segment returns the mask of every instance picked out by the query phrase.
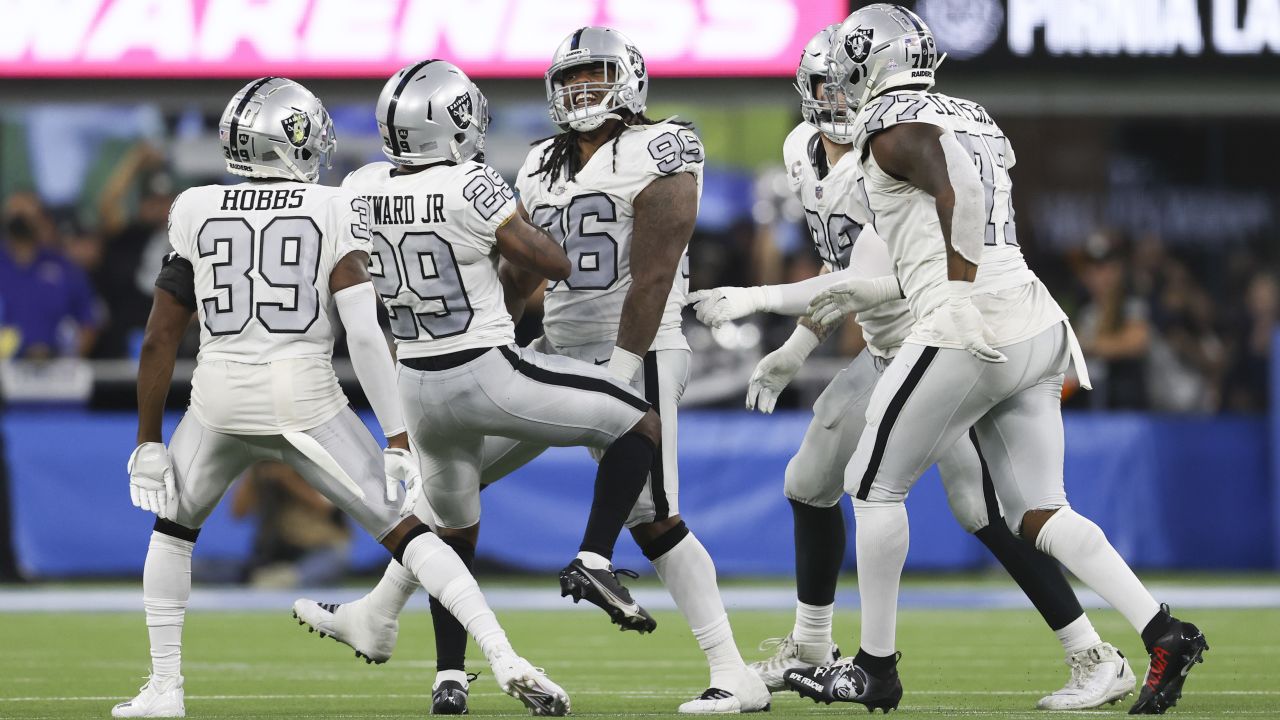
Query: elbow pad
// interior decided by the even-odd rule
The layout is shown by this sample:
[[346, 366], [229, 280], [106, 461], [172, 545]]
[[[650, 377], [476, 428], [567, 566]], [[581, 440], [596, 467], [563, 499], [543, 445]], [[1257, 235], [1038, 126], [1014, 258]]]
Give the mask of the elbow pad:
[[971, 156], [960, 144], [953, 132], [947, 132], [940, 136], [939, 141], [946, 159], [948, 174], [955, 198], [951, 224], [951, 245], [954, 250], [971, 263], [978, 265], [981, 259], [985, 235], [987, 212], [986, 208], [985, 187]]

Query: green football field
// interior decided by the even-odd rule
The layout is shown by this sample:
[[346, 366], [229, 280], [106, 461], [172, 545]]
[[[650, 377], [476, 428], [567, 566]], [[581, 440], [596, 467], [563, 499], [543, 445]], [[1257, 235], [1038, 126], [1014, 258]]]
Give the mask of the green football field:
[[[429, 614], [419, 610], [405, 614], [396, 655], [387, 665], [371, 666], [355, 660], [347, 647], [305, 632], [283, 607], [279, 612], [196, 612], [187, 619], [184, 651], [188, 717], [255, 718], [386, 718], [427, 716], [433, 668]], [[1037, 697], [1062, 685], [1067, 674], [1058, 644], [1033, 612], [1018, 610], [907, 610], [900, 613], [899, 632], [905, 697], [899, 712], [904, 716], [975, 718], [1042, 718], [1048, 715], [1034, 710]], [[659, 631], [647, 636], [617, 632], [601, 613], [587, 611], [500, 612], [516, 648], [569, 691], [575, 716], [646, 716], [673, 714], [677, 704], [703, 690], [707, 682], [705, 663], [682, 619], [673, 612], [658, 613]], [[0, 718], [107, 718], [112, 704], [131, 697], [148, 667], [146, 630], [141, 613], [0, 614]], [[1258, 610], [1196, 610], [1185, 615], [1203, 628], [1212, 648], [1188, 680], [1184, 699], [1169, 715], [1179, 717], [1280, 717], [1280, 609]], [[754, 646], [763, 638], [786, 633], [793, 617], [788, 612], [731, 612], [737, 637], [748, 661], [765, 655]], [[524, 707], [498, 690], [482, 660], [471, 666], [486, 671], [472, 687], [473, 715], [524, 715]], [[1114, 611], [1092, 611], [1100, 632], [1124, 651], [1140, 678], [1147, 667], [1137, 638]], [[848, 713], [863, 717], [861, 705], [819, 706], [788, 693], [775, 695], [772, 717], [828, 717]], [[836, 633], [853, 650], [856, 615], [846, 610], [837, 616]], [[1126, 703], [1073, 715], [1120, 716], [1128, 707]]]

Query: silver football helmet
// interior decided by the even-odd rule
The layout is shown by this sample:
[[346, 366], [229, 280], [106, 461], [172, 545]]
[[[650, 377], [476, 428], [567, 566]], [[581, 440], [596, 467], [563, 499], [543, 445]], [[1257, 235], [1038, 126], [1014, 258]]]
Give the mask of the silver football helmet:
[[286, 78], [266, 77], [248, 83], [229, 102], [219, 122], [219, 134], [229, 172], [236, 175], [259, 178], [278, 178], [310, 182], [317, 182], [321, 166], [328, 168], [336, 145], [336, 135], [329, 115], [318, 98], [300, 84]]
[[426, 60], [403, 68], [390, 78], [384, 86], [376, 105], [376, 119], [383, 142], [383, 152], [392, 163], [413, 166], [445, 161], [457, 163], [483, 157], [485, 134], [489, 120], [487, 99], [464, 72], [451, 63], [441, 60]]
[[[635, 45], [621, 33], [608, 27], [584, 27], [574, 32], [561, 43], [554, 54], [552, 64], [545, 74], [546, 91], [551, 120], [562, 130], [572, 129], [584, 132], [598, 128], [609, 118], [621, 119], [618, 110], [626, 110], [638, 115], [646, 109], [648, 78], [645, 61]], [[575, 67], [597, 63], [603, 66], [604, 80], [597, 82], [578, 82], [568, 85], [563, 82], [565, 71]]]
[[938, 56], [933, 35], [923, 21], [911, 11], [893, 4], [877, 3], [860, 9], [850, 15], [839, 27], [832, 38], [828, 61], [828, 88], [843, 95], [850, 111], [856, 113], [868, 100], [896, 87], [918, 85], [932, 87], [936, 70], [946, 56]]
[[853, 141], [852, 124], [854, 114], [842, 101], [844, 96], [840, 93], [830, 93], [825, 91], [822, 97], [817, 96], [819, 85], [828, 82], [828, 54], [833, 36], [840, 24], [832, 24], [819, 31], [806, 45], [796, 72], [795, 87], [801, 97], [801, 113], [805, 122], [815, 127], [834, 142], [845, 144]]

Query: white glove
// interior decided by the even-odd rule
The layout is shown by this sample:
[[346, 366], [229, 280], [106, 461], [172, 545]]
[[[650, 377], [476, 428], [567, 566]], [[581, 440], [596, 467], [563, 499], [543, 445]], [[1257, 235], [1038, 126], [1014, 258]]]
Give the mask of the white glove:
[[779, 395], [793, 378], [808, 356], [822, 342], [813, 332], [804, 326], [798, 326], [790, 338], [779, 348], [766, 356], [758, 363], [750, 378], [746, 400], [746, 409], [756, 409], [765, 414], [772, 413]]
[[398, 448], [385, 448], [384, 453], [384, 471], [386, 487], [386, 498], [388, 502], [397, 502], [399, 489], [402, 484], [405, 491], [405, 504], [413, 504], [419, 490], [420, 480], [420, 470], [416, 459], [411, 452]]
[[643, 362], [642, 357], [615, 345], [607, 366], [610, 373], [627, 385], [631, 385], [635, 378], [636, 374]]
[[890, 275], [873, 278], [854, 278], [839, 282], [821, 292], [812, 299], [808, 307], [809, 316], [824, 327], [830, 327], [849, 314], [856, 314], [901, 297], [900, 289], [896, 277]]
[[717, 328], [723, 324], [767, 309], [769, 304], [768, 288], [762, 286], [744, 287], [731, 287], [727, 286], [693, 292], [688, 295], [688, 301], [693, 304], [697, 320], [713, 328]]
[[934, 330], [945, 340], [957, 343], [977, 358], [987, 362], [1002, 363], [1007, 361], [1007, 357], [990, 346], [991, 333], [978, 309], [974, 306], [970, 294], [973, 283], [965, 281], [948, 281], [950, 298], [934, 311]]
[[172, 520], [176, 510], [177, 492], [176, 483], [169, 455], [164, 444], [156, 442], [147, 442], [139, 445], [133, 452], [128, 460], [127, 469], [130, 476], [130, 492], [132, 504], [136, 507], [155, 514], [162, 519]]

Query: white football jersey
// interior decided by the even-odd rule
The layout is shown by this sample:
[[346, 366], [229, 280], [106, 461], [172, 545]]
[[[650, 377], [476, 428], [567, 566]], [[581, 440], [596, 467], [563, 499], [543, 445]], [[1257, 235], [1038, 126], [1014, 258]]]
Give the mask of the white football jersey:
[[505, 305], [497, 270], [499, 257], [495, 232], [517, 211], [513, 191], [496, 171], [481, 163], [442, 164], [411, 173], [393, 174], [394, 165], [378, 161], [350, 173], [342, 184], [370, 202], [373, 243], [371, 274], [389, 313], [399, 359], [440, 355], [468, 349], [500, 346], [515, 342], [514, 327]]
[[[829, 167], [819, 130], [806, 123], [800, 123], [784, 140], [783, 153], [790, 187], [803, 206], [807, 225], [816, 249], [828, 272], [844, 271], [856, 260], [856, 273], [865, 277], [892, 275], [893, 271], [884, 242], [869, 223], [870, 217], [851, 154], [842, 157], [834, 167]], [[858, 314], [857, 319], [871, 353], [881, 357], [892, 357], [911, 331], [914, 321], [905, 300], [894, 300]]]
[[[520, 198], [533, 223], [547, 230], [564, 246], [573, 266], [569, 279], [548, 285], [544, 301], [544, 332], [554, 346], [567, 347], [616, 341], [624, 300], [631, 284], [630, 261], [635, 197], [656, 178], [684, 172], [694, 173], [700, 199], [704, 154], [702, 145], [694, 130], [662, 120], [652, 125], [628, 127], [619, 138], [602, 146], [570, 182], [561, 174], [552, 186], [545, 175], [532, 175], [552, 140], [534, 146], [521, 169], [516, 183]], [[681, 329], [681, 312], [688, 290], [688, 253], [682, 256], [652, 349], [689, 349]]]
[[866, 145], [871, 135], [892, 126], [908, 122], [933, 124], [952, 134], [971, 155], [984, 185], [988, 224], [973, 290], [974, 302], [994, 334], [996, 347], [1022, 341], [1065, 319], [1065, 315], [1027, 266], [1017, 241], [1009, 171], [1015, 163], [1014, 150], [1005, 135], [981, 106], [972, 102], [935, 93], [916, 91], [895, 91], [872, 100], [857, 114], [853, 144], [874, 225], [887, 244], [909, 305], [917, 321], [911, 340], [938, 346], [951, 346], [932, 331], [929, 315], [946, 300], [946, 251], [934, 198], [922, 190], [881, 170]]
[[307, 429], [323, 424], [347, 404], [330, 363], [335, 336], [334, 310], [329, 286], [332, 269], [347, 253], [370, 251], [367, 203], [346, 190], [288, 180], [194, 187], [177, 196], [170, 211], [169, 239], [175, 253], [192, 264], [201, 339], [191, 398], [191, 410], [204, 426], [226, 433], [268, 434]]

